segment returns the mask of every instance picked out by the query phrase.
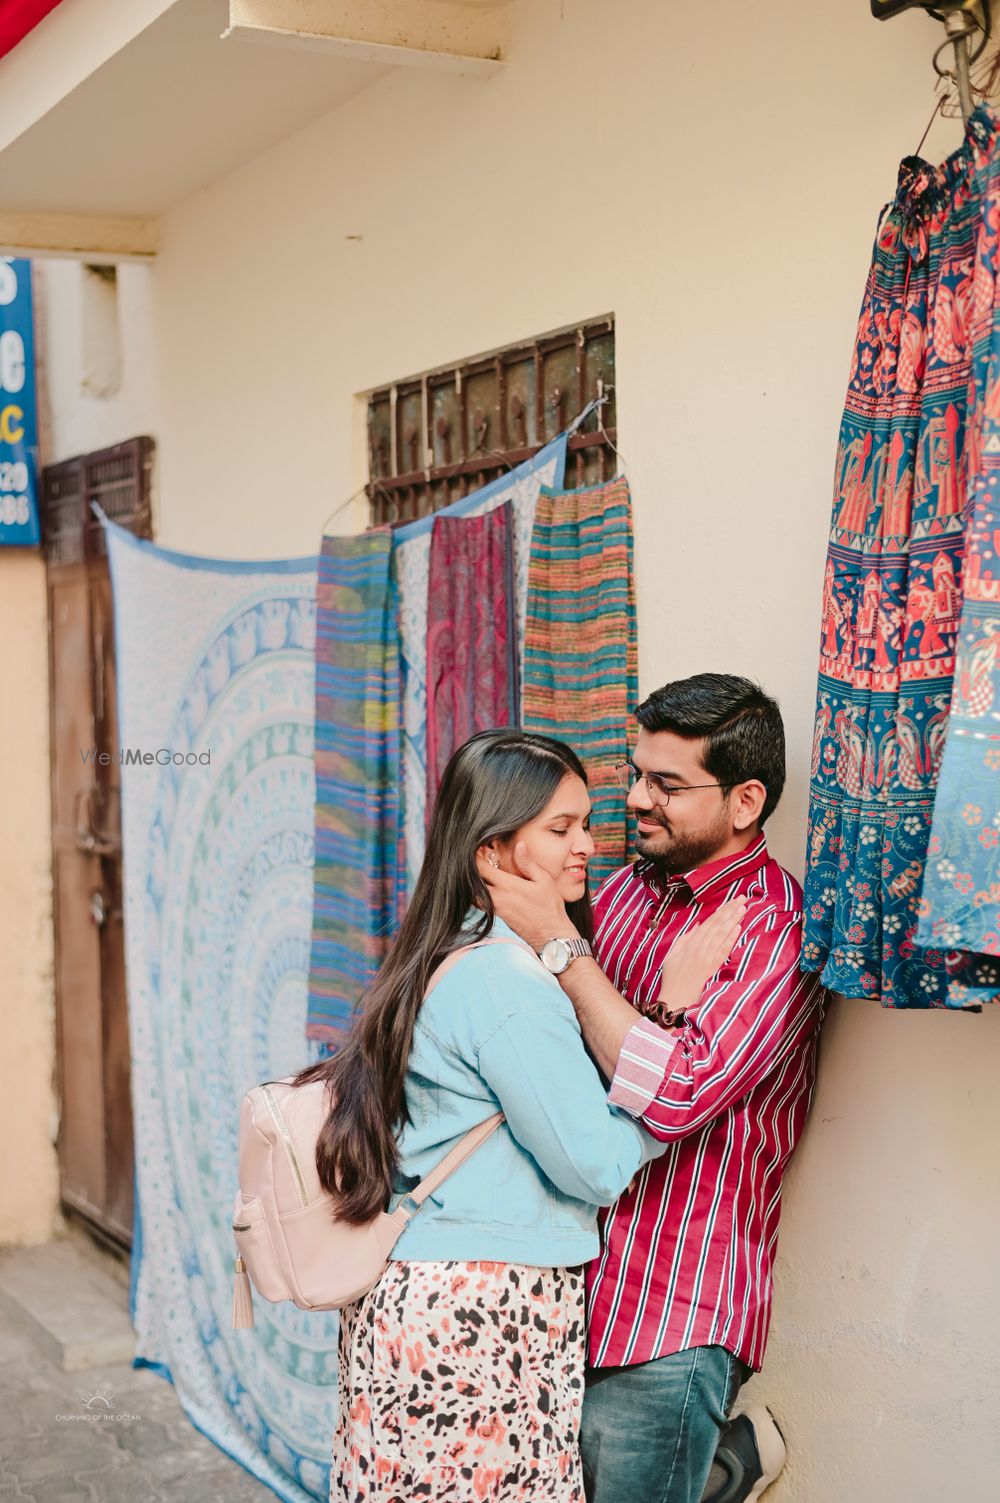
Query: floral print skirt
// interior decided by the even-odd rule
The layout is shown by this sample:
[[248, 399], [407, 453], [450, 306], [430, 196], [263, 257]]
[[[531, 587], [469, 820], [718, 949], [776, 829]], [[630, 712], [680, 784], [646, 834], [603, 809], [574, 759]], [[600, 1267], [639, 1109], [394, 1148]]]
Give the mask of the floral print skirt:
[[330, 1503], [417, 1503], [584, 1503], [578, 1444], [584, 1385], [585, 1337], [584, 1281], [582, 1268], [544, 1268], [493, 1262], [393, 1261], [374, 1290], [341, 1312], [339, 1356], [339, 1418], [334, 1436]]

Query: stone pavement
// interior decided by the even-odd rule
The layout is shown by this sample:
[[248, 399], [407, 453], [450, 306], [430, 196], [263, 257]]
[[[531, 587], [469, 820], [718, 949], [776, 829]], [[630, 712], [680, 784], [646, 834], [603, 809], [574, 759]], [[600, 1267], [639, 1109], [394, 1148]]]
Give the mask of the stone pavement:
[[[127, 1281], [94, 1271], [95, 1256], [62, 1238], [42, 1248], [0, 1251], [0, 1503], [29, 1500], [33, 1503], [274, 1503], [276, 1495], [223, 1453], [191, 1424], [179, 1405], [173, 1385], [148, 1369], [133, 1369], [120, 1340], [121, 1311], [127, 1312]], [[58, 1287], [52, 1287], [52, 1304], [59, 1308], [62, 1325], [55, 1337], [39, 1325], [30, 1308], [30, 1273], [54, 1255], [59, 1269]], [[10, 1289], [25, 1292], [19, 1308]], [[74, 1316], [73, 1289], [79, 1291]], [[88, 1329], [97, 1336], [87, 1344]]]

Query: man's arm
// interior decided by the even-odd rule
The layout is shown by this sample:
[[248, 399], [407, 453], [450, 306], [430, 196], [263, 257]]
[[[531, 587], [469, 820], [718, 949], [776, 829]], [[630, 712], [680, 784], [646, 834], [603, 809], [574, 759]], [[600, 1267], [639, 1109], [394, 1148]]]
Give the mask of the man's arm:
[[558, 979], [573, 1005], [586, 1043], [599, 1068], [609, 1082], [614, 1077], [624, 1042], [637, 1021], [637, 1012], [611, 983], [596, 960], [584, 957], [573, 960]]
[[[617, 1073], [647, 1084], [651, 1070], [658, 1071], [655, 1084], [662, 1078], [675, 1036], [659, 1029], [642, 1051], [622, 1050], [640, 1015], [617, 990], [595, 960], [583, 957], [574, 959], [558, 979], [573, 1004], [586, 1044], [608, 1081]], [[531, 862], [523, 846], [517, 846], [514, 856], [526, 877], [498, 871], [482, 862], [480, 872], [490, 887], [498, 914], [524, 939], [538, 951], [550, 939], [579, 937], [553, 880]], [[680, 961], [671, 978], [667, 1001], [677, 1011], [697, 1000], [708, 977], [715, 973], [735, 943], [745, 909], [744, 899], [728, 904], [675, 946], [672, 955]]]
[[[508, 925], [537, 951], [551, 938], [580, 938], [579, 932], [569, 918], [554, 881], [532, 864], [521, 844], [513, 853], [525, 877], [513, 875], [480, 863], [480, 874], [491, 890], [496, 910]], [[623, 1042], [639, 1015], [608, 979], [596, 961], [581, 957], [573, 960], [558, 979], [574, 1006], [588, 1048], [608, 1081], [614, 1074]]]
[[642, 1120], [648, 1131], [663, 1142], [676, 1140], [698, 1131], [752, 1090], [790, 1053], [810, 1046], [821, 1015], [823, 992], [816, 976], [800, 971], [801, 913], [768, 911], [752, 919], [732, 955], [705, 992], [697, 1009], [689, 1012], [684, 1026], [667, 1032], [648, 1019], [640, 1019], [624, 1040], [609, 1099]]
[[[649, 1133], [663, 1141], [677, 1140], [702, 1128], [756, 1086], [789, 1053], [810, 1046], [821, 1015], [824, 993], [816, 976], [800, 971], [802, 916], [800, 912], [769, 910], [753, 916], [726, 962], [714, 972], [683, 1026], [668, 1030], [649, 1019], [638, 1016], [593, 960], [575, 959], [559, 979], [575, 1007], [586, 1042], [611, 1083], [609, 1100], [642, 1120]], [[489, 869], [483, 871], [502, 918], [536, 949], [553, 937], [572, 937], [576, 934], [552, 880], [532, 871], [532, 881]]]

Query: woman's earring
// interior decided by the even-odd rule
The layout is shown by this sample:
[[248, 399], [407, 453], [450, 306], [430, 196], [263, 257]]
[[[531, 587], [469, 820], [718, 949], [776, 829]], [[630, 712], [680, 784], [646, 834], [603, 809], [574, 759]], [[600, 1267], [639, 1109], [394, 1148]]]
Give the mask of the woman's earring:
[[495, 868], [499, 868], [500, 864], [499, 860], [495, 856], [491, 855], [487, 859], [489, 865]]

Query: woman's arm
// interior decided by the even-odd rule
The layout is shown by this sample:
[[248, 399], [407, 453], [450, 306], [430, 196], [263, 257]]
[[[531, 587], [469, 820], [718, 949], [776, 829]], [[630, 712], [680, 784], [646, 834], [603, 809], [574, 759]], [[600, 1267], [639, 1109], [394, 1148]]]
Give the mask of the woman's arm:
[[496, 1096], [512, 1134], [560, 1190], [588, 1204], [607, 1205], [614, 1201], [628, 1186], [639, 1167], [666, 1150], [627, 1115], [609, 1104], [599, 1075], [584, 1046], [579, 1026], [564, 1000], [545, 977], [527, 979], [524, 967], [517, 967], [518, 996], [506, 999], [507, 1008], [519, 1002], [478, 1046], [478, 1065], [481, 1075]]

